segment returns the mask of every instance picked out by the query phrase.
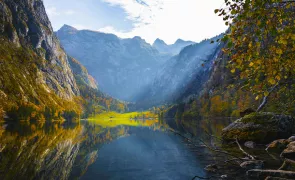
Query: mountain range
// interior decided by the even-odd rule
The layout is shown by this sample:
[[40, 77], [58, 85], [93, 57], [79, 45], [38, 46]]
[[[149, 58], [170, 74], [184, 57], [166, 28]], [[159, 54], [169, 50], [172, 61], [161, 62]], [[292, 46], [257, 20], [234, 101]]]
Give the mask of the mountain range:
[[56, 32], [56, 34], [65, 50], [73, 57], [79, 60], [88, 70], [90, 74], [94, 76], [100, 86], [101, 90], [117, 98], [128, 101], [132, 101], [132, 95], [140, 89], [151, 82], [155, 75], [155, 73], [159, 67], [163, 64], [171, 57], [170, 55], [162, 54], [156, 49], [139, 37], [137, 37], [126, 39], [122, 39], [112, 34], [108, 34], [89, 30], [78, 30], [65, 24], [61, 29]]
[[185, 41], [181, 39], [176, 40], [176, 42], [174, 44], [168, 45], [162, 40], [158, 38], [154, 41], [154, 42], [152, 46], [160, 52], [160, 53], [172, 55], [173, 56], [179, 54], [181, 50], [185, 47], [191, 45], [196, 43], [192, 41]]

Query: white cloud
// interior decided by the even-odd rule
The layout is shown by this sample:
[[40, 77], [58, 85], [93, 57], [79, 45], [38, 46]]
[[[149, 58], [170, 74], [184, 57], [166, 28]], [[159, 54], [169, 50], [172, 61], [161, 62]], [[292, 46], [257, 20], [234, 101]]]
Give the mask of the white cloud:
[[118, 30], [111, 26], [108, 26], [98, 29], [99, 32], [108, 33], [115, 34], [120, 37], [123, 38], [129, 38], [133, 37], [132, 34], [133, 33], [127, 32], [122, 32]]
[[71, 10], [67, 10], [63, 11], [58, 10], [56, 7], [52, 6], [49, 7], [48, 8], [47, 6], [46, 11], [50, 18], [52, 18], [56, 16], [65, 15], [69, 15], [67, 16], [75, 14], [75, 11]]
[[214, 9], [218, 8], [223, 4], [224, 0], [212, 0], [208, 1], [200, 0], [102, 0], [113, 6], [120, 6], [128, 14], [127, 18], [134, 22], [134, 29], [127, 33], [122, 33], [109, 26], [102, 29], [105, 32], [114, 33], [120, 36], [127, 37], [140, 36], [147, 40], [150, 43], [159, 37], [169, 43], [174, 43], [175, 39], [181, 38], [187, 40], [192, 40], [197, 41], [214, 36], [226, 30], [226, 27], [223, 22], [222, 19], [214, 14]]

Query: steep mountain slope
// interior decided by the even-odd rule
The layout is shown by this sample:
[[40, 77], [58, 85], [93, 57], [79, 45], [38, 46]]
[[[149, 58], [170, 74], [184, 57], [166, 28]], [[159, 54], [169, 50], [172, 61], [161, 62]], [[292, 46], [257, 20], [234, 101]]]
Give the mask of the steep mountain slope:
[[89, 71], [97, 81], [103, 91], [114, 97], [130, 101], [132, 100], [131, 96], [145, 85], [149, 83], [153, 78], [158, 67], [164, 63], [171, 56], [167, 55], [162, 55], [155, 49], [138, 36], [131, 39], [121, 39], [114, 35], [85, 30], [79, 31], [72, 27], [65, 25], [56, 33], [66, 51], [73, 57], [79, 60]]
[[53, 32], [49, 19], [46, 15], [42, 0], [32, 0], [28, 1], [22, 0], [18, 1], [14, 0], [1, 0], [1, 18], [2, 22], [1, 35], [6, 35], [15, 46], [22, 47], [31, 47], [35, 53], [47, 61], [40, 62], [40, 72], [44, 75], [43, 79], [47, 86], [54, 90], [54, 92], [63, 98], [70, 99], [79, 93], [77, 86], [75, 83], [73, 75], [69, 66], [66, 54], [60, 47], [59, 43]]
[[[140, 106], [147, 107], [152, 105], [156, 105], [174, 102], [187, 98], [185, 97], [193, 94], [187, 92], [191, 91], [190, 88], [195, 89], [192, 91], [196, 92], [200, 91], [203, 84], [208, 79], [210, 70], [213, 66], [213, 60], [220, 49], [218, 43], [210, 44], [211, 40], [217, 39], [220, 37], [218, 36], [211, 39], [202, 41], [202, 42], [185, 47], [178, 55], [172, 58], [159, 70], [155, 79], [153, 83], [145, 88], [137, 97], [137, 102]], [[192, 85], [191, 83], [193, 80], [196, 84]]]
[[185, 41], [181, 39], [178, 39], [174, 44], [168, 45], [162, 40], [158, 38], [158, 39], [155, 40], [152, 46], [157, 49], [160, 53], [167, 54], [169, 54], [173, 56], [179, 54], [181, 50], [185, 47], [190, 45], [195, 44], [195, 42], [189, 41]]
[[[0, 55], [1, 62], [0, 67], [1, 71], [0, 78], [0, 108], [2, 112], [6, 111], [9, 116], [16, 118], [26, 118], [28, 117], [20, 112], [24, 108], [26, 112], [38, 110], [45, 111], [45, 105], [55, 112], [71, 111], [80, 112], [80, 107], [73, 102], [79, 94], [79, 90], [68, 62], [68, 58], [64, 51], [60, 47], [59, 42], [55, 36], [41, 0], [0, 0], [1, 26], [0, 30], [1, 36], [1, 51]], [[38, 118], [43, 118], [41, 113]], [[56, 116], [60, 117], [60, 114]]]
[[[117, 102], [99, 92], [93, 79], [88, 74], [87, 70], [77, 61], [69, 57], [61, 47], [53, 31], [49, 20], [46, 14], [42, 0], [0, 0], [0, 7], [0, 73], [0, 120], [4, 117], [8, 117], [15, 120], [26, 120], [30, 119], [43, 120], [68, 118], [72, 118], [82, 113], [82, 106], [89, 104], [97, 106], [102, 104], [106, 108], [113, 102]], [[91, 103], [85, 99], [87, 93], [94, 94], [101, 99], [101, 102], [95, 101], [96, 104]], [[73, 75], [72, 68], [75, 72], [75, 76]], [[80, 94], [83, 96], [84, 100], [81, 98]], [[93, 97], [91, 94], [87, 96]]]

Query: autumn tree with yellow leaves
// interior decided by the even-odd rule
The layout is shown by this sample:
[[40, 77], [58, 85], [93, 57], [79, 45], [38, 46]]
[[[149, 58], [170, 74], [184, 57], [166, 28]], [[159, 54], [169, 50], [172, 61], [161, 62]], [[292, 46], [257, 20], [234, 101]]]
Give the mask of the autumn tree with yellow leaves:
[[221, 39], [228, 45], [222, 50], [228, 55], [230, 60], [227, 67], [230, 68], [231, 73], [237, 74], [244, 83], [242, 87], [250, 90], [255, 96], [257, 100], [263, 100], [257, 111], [260, 111], [266, 104], [271, 93], [275, 91], [282, 93], [293, 88], [295, 73], [295, 1], [285, 0], [225, 0], [225, 7], [215, 10], [215, 13], [222, 17], [229, 29], [227, 34]]

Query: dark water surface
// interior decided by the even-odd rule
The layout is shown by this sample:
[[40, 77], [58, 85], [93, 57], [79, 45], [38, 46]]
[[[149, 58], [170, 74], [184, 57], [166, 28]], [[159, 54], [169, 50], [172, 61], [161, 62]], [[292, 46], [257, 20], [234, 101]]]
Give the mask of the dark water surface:
[[[140, 179], [163, 180], [190, 180], [196, 175], [204, 177], [210, 176], [204, 170], [205, 166], [220, 159], [224, 159], [224, 157], [216, 157], [206, 148], [200, 145], [193, 144], [181, 136], [170, 131], [167, 125], [159, 124], [157, 120], [136, 121], [134, 120], [97, 120], [89, 121], [83, 120], [78, 123], [48, 123], [40, 122], [2, 123], [0, 127], [0, 179], [96, 179], [115, 180], [119, 179], [134, 180]], [[210, 120], [190, 121], [194, 124], [177, 124], [175, 120], [167, 120], [168, 124], [172, 127], [181, 131], [187, 136], [203, 138], [209, 145], [215, 145], [205, 132], [218, 135], [223, 127], [231, 121], [226, 119], [224, 120]]]

